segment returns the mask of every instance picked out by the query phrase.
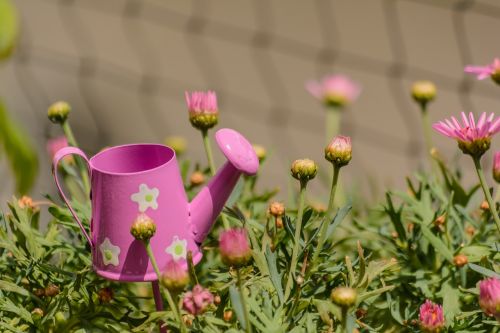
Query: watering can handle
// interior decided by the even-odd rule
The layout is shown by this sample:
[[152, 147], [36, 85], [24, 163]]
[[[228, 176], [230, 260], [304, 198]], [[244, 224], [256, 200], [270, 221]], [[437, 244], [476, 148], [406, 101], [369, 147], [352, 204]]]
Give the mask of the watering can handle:
[[90, 175], [91, 171], [89, 165], [89, 161], [86, 155], [79, 149], [75, 147], [64, 147], [58, 151], [54, 156], [53, 160], [52, 171], [55, 181], [56, 185], [61, 196], [65, 203], [69, 209], [72, 215], [75, 219], [84, 235], [92, 248], [92, 242], [90, 237], [76, 213], [71, 205], [69, 200], [65, 195], [58, 178], [58, 166], [61, 159], [68, 155], [73, 154], [78, 155], [84, 159], [87, 165], [88, 170]]

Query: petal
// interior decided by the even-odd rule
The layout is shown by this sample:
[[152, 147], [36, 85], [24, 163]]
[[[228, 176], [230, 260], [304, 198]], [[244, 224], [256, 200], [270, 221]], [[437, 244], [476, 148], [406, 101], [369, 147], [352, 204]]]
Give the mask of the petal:
[[477, 128], [476, 127], [473, 113], [471, 111], [469, 114], [469, 119], [470, 127], [473, 129]]
[[463, 127], [470, 127], [470, 125], [468, 121], [468, 119], [465, 113], [466, 112], [461, 112], [461, 114], [463, 122]]
[[461, 127], [461, 126], [457, 120], [453, 115], [451, 118], [455, 126], [455, 129], [460, 129]]
[[486, 114], [487, 113], [483, 112], [480, 117], [477, 124], [477, 127], [481, 129], [484, 125], [486, 118]]

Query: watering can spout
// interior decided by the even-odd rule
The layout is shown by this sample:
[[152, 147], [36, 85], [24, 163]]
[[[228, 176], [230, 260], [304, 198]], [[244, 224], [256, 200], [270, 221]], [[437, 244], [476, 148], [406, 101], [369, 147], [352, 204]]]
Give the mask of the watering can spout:
[[217, 173], [210, 181], [196, 196], [191, 202], [189, 206], [190, 221], [194, 238], [197, 244], [201, 244], [210, 230], [212, 225], [223, 208], [225, 203], [229, 197], [241, 174], [252, 175], [256, 174], [259, 164], [258, 159], [251, 144], [239, 133], [231, 129], [221, 129], [214, 134], [219, 147], [227, 159], [227, 162], [219, 169]]

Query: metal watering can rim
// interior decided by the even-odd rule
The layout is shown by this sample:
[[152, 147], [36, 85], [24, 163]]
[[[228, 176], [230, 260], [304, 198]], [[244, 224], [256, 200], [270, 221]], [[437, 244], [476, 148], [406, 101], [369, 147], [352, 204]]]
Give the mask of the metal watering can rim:
[[[104, 149], [92, 156], [89, 160], [89, 164], [93, 170], [97, 171], [104, 174], [115, 176], [124, 176], [139, 175], [143, 173], [150, 172], [165, 166], [170, 163], [176, 158], [175, 150], [168, 146], [162, 144], [154, 143], [134, 143], [128, 144], [114, 146]], [[127, 172], [122, 172], [110, 171], [98, 166], [97, 160], [103, 155], [112, 151], [125, 148], [140, 147], [140, 146], [149, 147], [158, 147], [166, 149], [171, 155], [162, 163], [154, 167], [148, 168], [143, 170]]]

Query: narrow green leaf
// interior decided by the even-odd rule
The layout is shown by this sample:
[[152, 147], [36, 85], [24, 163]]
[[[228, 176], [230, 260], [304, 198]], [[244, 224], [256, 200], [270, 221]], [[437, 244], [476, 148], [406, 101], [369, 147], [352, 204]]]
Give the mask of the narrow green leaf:
[[430, 229], [422, 223], [420, 224], [421, 230], [424, 236], [432, 245], [436, 250], [436, 252], [442, 254], [446, 260], [447, 260], [451, 263], [453, 263], [453, 254], [445, 244], [438, 237], [434, 235]]
[[485, 276], [490, 277], [494, 277], [500, 279], [500, 274], [497, 273], [493, 271], [478, 265], [471, 263], [469, 263], [468, 266], [473, 270]]
[[281, 276], [278, 271], [276, 260], [276, 254], [270, 250], [269, 245], [266, 249], [266, 257], [268, 265], [270, 276], [271, 281], [273, 284], [276, 290], [276, 291], [281, 304], [284, 300], [284, 297], [281, 280]]
[[10, 56], [14, 48], [16, 41], [18, 37], [19, 31], [18, 17], [17, 12], [10, 0], [0, 0], [0, 61]]
[[241, 325], [243, 329], [246, 329], [246, 323], [243, 308], [242, 301], [238, 289], [233, 285], [232, 284], [229, 288], [229, 292], [232, 305], [233, 308], [237, 318]]

